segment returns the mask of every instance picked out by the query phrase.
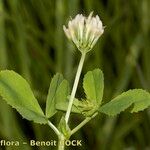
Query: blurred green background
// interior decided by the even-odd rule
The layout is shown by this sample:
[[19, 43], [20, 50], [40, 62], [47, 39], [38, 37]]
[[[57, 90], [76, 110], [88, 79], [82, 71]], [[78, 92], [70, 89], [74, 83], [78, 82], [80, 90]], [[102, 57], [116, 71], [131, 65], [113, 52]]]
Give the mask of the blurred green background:
[[[67, 80], [72, 84], [80, 57], [80, 53], [76, 49], [67, 39], [63, 33], [62, 26], [67, 24], [69, 19], [79, 13], [87, 15], [94, 10], [94, 15], [98, 14], [106, 27], [104, 33], [92, 51], [88, 55], [86, 59], [81, 77], [89, 70], [96, 68], [101, 68], [105, 76], [105, 90], [103, 103], [108, 101], [118, 94], [131, 88], [142, 88], [150, 91], [150, 40], [150, 0], [0, 0], [0, 70], [5, 69], [9, 69], [14, 70], [23, 76], [30, 84], [44, 111], [45, 108], [45, 102], [48, 89], [51, 78], [56, 72], [62, 73]], [[70, 139], [78, 139], [82, 140], [83, 147], [68, 147], [68, 149], [85, 150], [150, 150], [150, 109], [134, 114], [122, 113], [116, 117], [111, 118], [101, 114], [90, 122]], [[44, 126], [30, 122], [24, 119], [13, 109], [0, 98], [0, 139], [29, 141], [29, 139], [44, 140], [52, 140], [57, 139], [52, 130], [46, 125]], [[0, 147], [0, 149], [13, 150], [46, 150], [55, 149], [55, 147], [31, 147], [27, 145], [18, 147]], [[71, 119], [73, 123], [70, 125], [73, 127], [83, 119], [74, 114]], [[84, 96], [82, 87], [82, 77], [77, 93], [77, 97]], [[50, 120], [55, 124], [58, 124], [59, 114]]]

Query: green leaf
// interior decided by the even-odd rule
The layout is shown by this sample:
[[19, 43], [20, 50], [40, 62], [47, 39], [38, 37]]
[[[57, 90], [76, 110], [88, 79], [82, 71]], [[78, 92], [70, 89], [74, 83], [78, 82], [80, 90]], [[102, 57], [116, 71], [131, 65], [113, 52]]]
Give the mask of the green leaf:
[[94, 112], [95, 113], [96, 112], [98, 108], [97, 109], [97, 104], [96, 106], [92, 103], [91, 102], [91, 101], [86, 100], [82, 99], [82, 100], [75, 99], [73, 103], [74, 107], [75, 105], [76, 107], [80, 112], [80, 113], [86, 117], [92, 116]]
[[44, 115], [42, 110], [33, 94], [29, 85], [24, 78], [23, 78], [18, 74], [13, 71], [9, 71], [7, 70], [5, 71], [1, 71], [0, 74], [0, 94], [5, 101], [14, 108], [25, 118], [29, 120], [31, 120], [37, 123], [43, 123], [43, 124], [47, 123], [47, 120], [45, 116]]
[[[72, 113], [76, 113], [84, 115], [85, 117], [89, 117], [90, 116], [96, 111], [97, 111], [97, 107], [94, 106], [93, 103], [92, 103], [87, 100], [81, 99], [83, 100], [77, 100], [79, 99], [75, 98], [74, 99], [71, 111]], [[68, 96], [67, 99], [67, 101], [63, 101], [62, 103], [61, 101], [58, 103], [56, 103], [56, 109], [62, 111], [66, 112], [68, 107], [69, 101], [69, 97], [71, 96]]]
[[[62, 111], [66, 112], [68, 107], [69, 102], [65, 101], [67, 102], [60, 102], [56, 104], [56, 109]], [[72, 106], [71, 112], [74, 113], [81, 113], [81, 111], [73, 105]]]
[[56, 93], [56, 104], [58, 105], [60, 102], [61, 104], [66, 102], [67, 100], [68, 94], [69, 96], [69, 90], [70, 92], [68, 81], [64, 79], [60, 85]]
[[101, 103], [103, 95], [104, 84], [104, 80], [102, 71], [99, 69], [95, 69], [95, 70], [87, 72], [87, 73], [84, 77], [83, 86], [86, 96], [87, 99], [96, 105], [98, 105], [98, 107]]
[[57, 73], [53, 78], [50, 84], [50, 87], [48, 93], [46, 104], [46, 117], [49, 118], [53, 116], [56, 112], [55, 103], [56, 105], [56, 93], [58, 89], [58, 88], [63, 80], [63, 76], [61, 74]]
[[[68, 96], [66, 101], [56, 103], [56, 109], [62, 111], [66, 112], [69, 104], [69, 98]], [[73, 103], [71, 111], [73, 113], [81, 113], [81, 112], [74, 104], [74, 102]], [[75, 97], [74, 101], [77, 100], [76, 99]]]
[[66, 124], [65, 118], [63, 115], [62, 117], [59, 124], [58, 128], [60, 132], [64, 135], [65, 139], [69, 139], [71, 135], [71, 131], [68, 125], [69, 124]]
[[115, 98], [111, 101], [106, 104], [105, 103], [102, 107], [101, 106], [99, 111], [108, 115], [109, 115], [113, 116], [118, 114], [126, 109], [131, 106], [132, 106], [130, 111], [132, 112], [130, 113], [141, 111], [148, 107], [150, 104], [150, 94], [144, 90], [140, 89], [134, 89], [123, 93]]

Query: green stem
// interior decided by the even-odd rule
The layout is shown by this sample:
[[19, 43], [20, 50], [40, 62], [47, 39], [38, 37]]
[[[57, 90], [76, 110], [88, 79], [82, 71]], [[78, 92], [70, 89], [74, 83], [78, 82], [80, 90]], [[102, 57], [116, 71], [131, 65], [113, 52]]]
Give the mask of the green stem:
[[73, 135], [75, 133], [86, 124], [93, 118], [97, 115], [98, 115], [98, 112], [94, 113], [91, 117], [88, 117], [84, 120], [77, 126], [71, 131], [71, 135]]
[[65, 148], [65, 139], [63, 135], [60, 135], [58, 138], [58, 150], [64, 150]]
[[77, 88], [78, 84], [82, 69], [85, 58], [86, 53], [82, 53], [82, 54], [79, 64], [76, 75], [73, 87], [70, 98], [68, 107], [65, 118], [66, 122], [67, 124], [70, 116], [70, 115], [73, 102]]
[[58, 137], [62, 134], [60, 132], [49, 120], [47, 123], [54, 131]]

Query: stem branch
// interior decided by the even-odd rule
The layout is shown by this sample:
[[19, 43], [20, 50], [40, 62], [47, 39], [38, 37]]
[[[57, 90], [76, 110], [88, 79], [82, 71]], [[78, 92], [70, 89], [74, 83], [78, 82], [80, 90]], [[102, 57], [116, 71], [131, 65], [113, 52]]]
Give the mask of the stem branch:
[[82, 53], [82, 54], [79, 64], [76, 75], [75, 80], [73, 86], [73, 87], [69, 101], [69, 103], [65, 118], [67, 124], [70, 116], [70, 115], [73, 102], [77, 88], [78, 84], [82, 69], [85, 57], [86, 53]]
[[81, 128], [93, 118], [97, 115], [98, 115], [98, 112], [95, 113], [90, 117], [85, 118], [82, 122], [71, 131], [71, 135], [72, 135], [76, 132]]
[[48, 120], [48, 125], [53, 129], [55, 133], [59, 136], [61, 135], [60, 131], [49, 121]]

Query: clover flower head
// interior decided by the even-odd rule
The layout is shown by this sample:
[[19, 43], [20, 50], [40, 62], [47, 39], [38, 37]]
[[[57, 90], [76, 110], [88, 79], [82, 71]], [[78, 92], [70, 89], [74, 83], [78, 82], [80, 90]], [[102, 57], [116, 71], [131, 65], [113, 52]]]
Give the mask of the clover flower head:
[[81, 52], [87, 52], [91, 50], [96, 43], [99, 38], [103, 33], [104, 32], [104, 28], [100, 19], [98, 15], [97, 14], [94, 18], [93, 16], [92, 18], [93, 12], [91, 12], [88, 17], [86, 17], [81, 14], [76, 15], [74, 19], [71, 19], [68, 23], [68, 28], [65, 27], [67, 26], [63, 26], [63, 29], [66, 35], [69, 40], [73, 41], [73, 42]]

